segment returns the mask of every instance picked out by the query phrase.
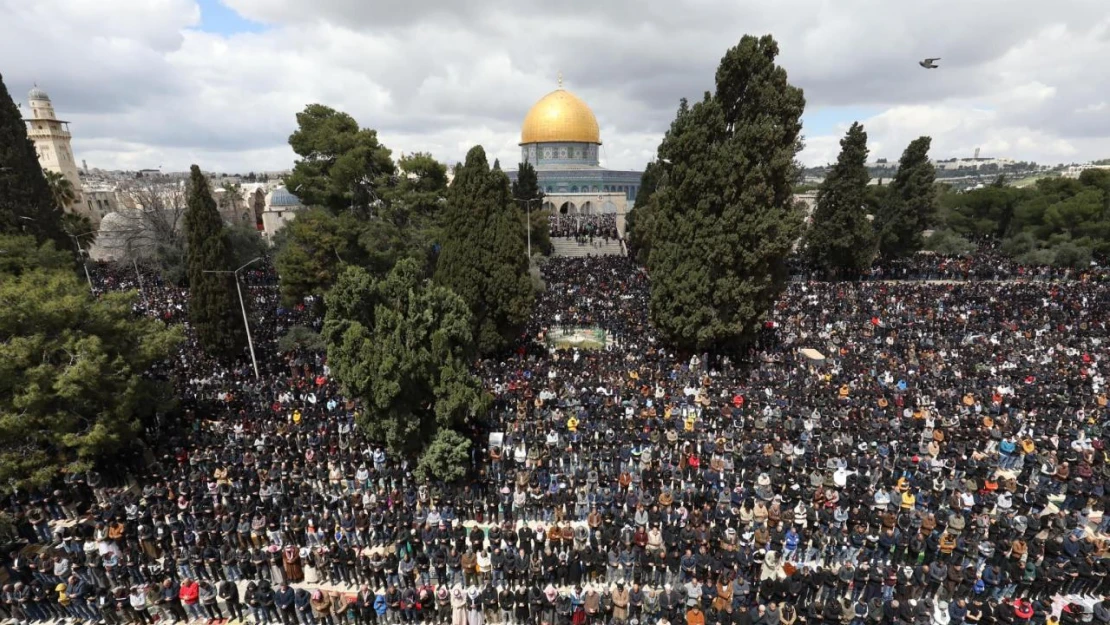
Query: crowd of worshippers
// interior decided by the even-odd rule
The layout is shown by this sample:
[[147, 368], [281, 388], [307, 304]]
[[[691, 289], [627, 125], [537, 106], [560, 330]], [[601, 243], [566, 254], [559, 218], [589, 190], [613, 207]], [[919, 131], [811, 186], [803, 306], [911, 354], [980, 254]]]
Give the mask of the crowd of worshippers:
[[[953, 255], [921, 252], [902, 259], [877, 261], [862, 277], [869, 280], [989, 281], [1020, 280], [1049, 280], [1110, 282], [1110, 268], [1103, 263], [1093, 262], [1081, 267], [1042, 265], [1031, 266], [1025, 265], [1003, 253], [998, 243], [990, 240], [975, 241], [975, 248], [967, 254]], [[804, 280], [820, 274], [805, 265], [798, 257], [791, 262], [791, 270], [795, 280]]]
[[[206, 358], [191, 341], [162, 373], [176, 383], [184, 417], [158, 431], [152, 460], [125, 485], [97, 471], [69, 475], [55, 490], [10, 493], [3, 506], [24, 542], [7, 555], [0, 609], [17, 623], [65, 618], [108, 625], [232, 618], [285, 625], [359, 625], [403, 623], [558, 625], [657, 623], [768, 625], [1011, 625], [1110, 620], [1107, 494], [1107, 350], [1110, 291], [1092, 281], [790, 283], [750, 350], [730, 357], [668, 350], [648, 323], [648, 279], [627, 257], [553, 258], [543, 267], [546, 288], [518, 345], [476, 365], [494, 404], [465, 427], [474, 441], [469, 478], [450, 485], [415, 480], [411, 463], [366, 440], [354, 423], [358, 404], [343, 396], [321, 353], [277, 354], [276, 339], [290, 326], [320, 327], [314, 302], [282, 309], [271, 267], [246, 277], [262, 374], [257, 382], [247, 362], [231, 368]], [[186, 316], [186, 292], [143, 275], [144, 313], [178, 323]], [[606, 335], [601, 349], [557, 349], [555, 328], [600, 328]], [[135, 272], [104, 267], [95, 272], [97, 290], [138, 287]]]
[[552, 237], [574, 238], [580, 242], [592, 242], [596, 238], [604, 241], [615, 240], [619, 238], [615, 213], [599, 214], [563, 214], [556, 212], [549, 217], [549, 232]]

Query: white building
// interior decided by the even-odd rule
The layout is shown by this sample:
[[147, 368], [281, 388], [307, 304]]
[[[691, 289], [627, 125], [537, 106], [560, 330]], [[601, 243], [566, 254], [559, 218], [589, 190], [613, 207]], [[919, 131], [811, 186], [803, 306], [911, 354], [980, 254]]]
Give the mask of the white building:
[[1073, 164], [1068, 166], [1064, 169], [1063, 176], [1067, 178], [1078, 178], [1083, 171], [1090, 169], [1110, 169], [1110, 165], [1098, 165], [1091, 163], [1086, 163], [1084, 164]]
[[36, 85], [29, 93], [28, 97], [31, 113], [25, 120], [28, 127], [28, 137], [34, 142], [39, 162], [43, 170], [61, 173], [71, 182], [76, 199], [72, 204], [63, 208], [68, 212], [75, 212], [86, 215], [95, 225], [99, 223], [101, 214], [91, 209], [85, 200], [78, 168], [71, 146], [71, 136], [67, 121], [57, 119], [50, 97]]
[[264, 209], [262, 213], [263, 233], [266, 238], [271, 241], [274, 236], [289, 221], [295, 218], [297, 212], [304, 208], [299, 199], [287, 190], [283, 185], [269, 192], [266, 196]]
[[120, 208], [119, 195], [115, 186], [107, 185], [84, 185], [83, 194], [87, 213], [94, 224], [98, 223], [106, 214], [117, 212]]
[[937, 169], [944, 170], [973, 169], [978, 169], [982, 167], [994, 165], [1001, 168], [1009, 165], [1013, 165], [1016, 161], [1006, 158], [976, 158], [955, 158], [937, 161], [933, 160], [934, 165]]

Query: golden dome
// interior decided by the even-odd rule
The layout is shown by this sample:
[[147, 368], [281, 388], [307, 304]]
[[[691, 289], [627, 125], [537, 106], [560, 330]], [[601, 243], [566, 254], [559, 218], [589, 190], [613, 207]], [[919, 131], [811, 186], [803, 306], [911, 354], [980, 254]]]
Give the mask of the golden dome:
[[550, 93], [537, 102], [526, 115], [521, 132], [521, 144], [544, 142], [577, 142], [601, 144], [599, 128], [596, 118], [588, 105], [572, 93], [561, 88]]

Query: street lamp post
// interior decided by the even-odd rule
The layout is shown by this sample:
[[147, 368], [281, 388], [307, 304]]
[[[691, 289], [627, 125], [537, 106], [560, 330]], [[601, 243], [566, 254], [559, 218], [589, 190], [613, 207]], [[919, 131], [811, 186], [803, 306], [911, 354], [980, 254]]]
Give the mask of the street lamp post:
[[260, 378], [259, 371], [256, 358], [247, 314], [239, 280], [239, 272], [250, 265], [263, 259], [259, 256], [249, 261], [233, 271], [221, 270], [204, 270], [203, 273], [223, 274], [230, 273], [234, 275], [236, 285], [248, 341], [248, 345], [254, 373], [256, 380]]
[[135, 271], [137, 280], [144, 305], [148, 305], [148, 301], [143, 283], [141, 274], [137, 262], [137, 257], [132, 250], [132, 241], [128, 240], [126, 244], [127, 255], [131, 257], [133, 262], [133, 266]]
[[73, 241], [78, 252], [78, 256], [85, 274], [91, 292], [95, 294], [95, 292], [87, 266], [86, 258], [85, 256], [86, 252], [81, 246], [79, 242], [79, 237], [97, 233], [97, 231], [90, 231], [76, 234], [66, 233]]
[[541, 202], [542, 198], [533, 198], [529, 199], [519, 198], [513, 198], [516, 200], [525, 204], [527, 217], [526, 222], [527, 248], [527, 256], [530, 265], [532, 257], [531, 250], [531, 240], [530, 233], [531, 229], [530, 208], [531, 203], [536, 202]]

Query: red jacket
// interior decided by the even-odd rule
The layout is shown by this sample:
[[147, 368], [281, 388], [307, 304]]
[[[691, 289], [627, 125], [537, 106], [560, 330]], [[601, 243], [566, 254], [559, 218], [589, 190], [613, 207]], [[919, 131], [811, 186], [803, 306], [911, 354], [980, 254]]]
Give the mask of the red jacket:
[[197, 604], [199, 597], [199, 584], [195, 581], [188, 583], [184, 583], [180, 586], [179, 597], [186, 604]]

